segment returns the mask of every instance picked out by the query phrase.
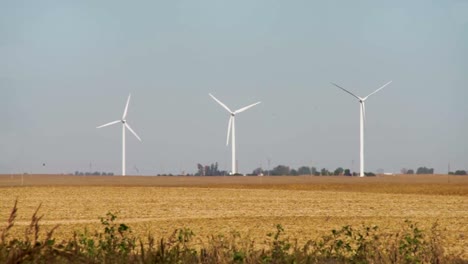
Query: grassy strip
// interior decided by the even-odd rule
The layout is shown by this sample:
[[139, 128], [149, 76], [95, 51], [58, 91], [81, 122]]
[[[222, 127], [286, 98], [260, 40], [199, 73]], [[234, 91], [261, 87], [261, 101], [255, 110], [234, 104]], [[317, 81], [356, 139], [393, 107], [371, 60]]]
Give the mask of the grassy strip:
[[106, 216], [101, 218], [102, 230], [76, 232], [72, 238], [60, 242], [53, 239], [53, 233], [57, 226], [48, 231], [44, 237], [40, 238], [40, 221], [43, 216], [38, 216], [39, 206], [31, 218], [31, 223], [25, 230], [24, 239], [9, 238], [8, 232], [13, 227], [17, 213], [17, 202], [15, 202], [5, 228], [0, 230], [0, 263], [7, 263], [468, 263], [458, 256], [446, 256], [442, 247], [443, 239], [436, 223], [428, 230], [421, 230], [416, 223], [409, 221], [403, 223], [400, 231], [396, 233], [381, 232], [377, 226], [363, 226], [359, 227], [345, 226], [338, 230], [332, 230], [329, 234], [301, 245], [284, 235], [284, 228], [278, 224], [273, 232], [266, 235], [265, 241], [259, 243], [234, 232], [226, 236], [221, 235], [213, 236], [204, 244], [196, 243], [195, 234], [189, 229], [176, 229], [170, 237], [158, 239], [151, 235], [144, 239], [134, 236], [130, 227], [123, 223], [118, 223], [116, 214], [109, 212]]

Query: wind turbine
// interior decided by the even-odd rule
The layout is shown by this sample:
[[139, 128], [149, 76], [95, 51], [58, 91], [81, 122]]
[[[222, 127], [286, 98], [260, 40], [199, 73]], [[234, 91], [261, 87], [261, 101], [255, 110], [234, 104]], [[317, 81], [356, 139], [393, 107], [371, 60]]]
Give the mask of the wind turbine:
[[331, 83], [335, 86], [341, 89], [354, 97], [359, 100], [360, 106], [360, 177], [364, 177], [364, 123], [366, 119], [365, 116], [365, 101], [372, 95], [376, 93], [392, 82], [393, 81], [390, 81], [368, 95], [364, 97], [360, 97], [354, 94], [342, 87], [334, 83]]
[[122, 118], [119, 120], [114, 121], [97, 127], [97, 128], [101, 128], [119, 123], [119, 122], [122, 123], [122, 176], [126, 176], [126, 170], [125, 166], [126, 162], [125, 147], [126, 146], [125, 135], [126, 129], [128, 129], [141, 143], [141, 139], [136, 133], [128, 124], [126, 119], [127, 115], [128, 108], [131, 96], [131, 94], [129, 94], [125, 108]]
[[236, 155], [235, 134], [235, 116], [240, 113], [245, 111], [250, 108], [256, 105], [261, 103], [262, 102], [258, 102], [239, 109], [234, 111], [232, 111], [223, 103], [211, 94], [209, 94], [212, 98], [230, 113], [230, 116], [228, 124], [227, 139], [226, 145], [229, 145], [229, 141], [231, 132], [232, 130], [232, 135], [231, 139], [232, 139], [231, 145], [232, 149], [232, 165], [231, 174], [233, 175], [237, 173], [236, 164]]

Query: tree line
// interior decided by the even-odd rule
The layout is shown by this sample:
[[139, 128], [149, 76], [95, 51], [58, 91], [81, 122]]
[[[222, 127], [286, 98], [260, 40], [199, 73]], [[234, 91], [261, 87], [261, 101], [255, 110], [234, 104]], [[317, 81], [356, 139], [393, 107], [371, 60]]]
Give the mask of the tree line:
[[[302, 175], [325, 176], [358, 176], [358, 172], [351, 172], [351, 169], [339, 167], [334, 170], [329, 170], [325, 168], [320, 169], [320, 170], [315, 167], [303, 166], [296, 168], [292, 168], [285, 165], [278, 165], [272, 169], [266, 170], [260, 167], [253, 170], [248, 176], [297, 176]], [[193, 174], [186, 174], [183, 176], [223, 176], [230, 175], [228, 171], [219, 169], [218, 162], [207, 165], [197, 164], [197, 171]], [[403, 174], [434, 174], [434, 168], [418, 167], [416, 170], [403, 168], [400, 172]], [[114, 172], [101, 172], [97, 171], [93, 172], [89, 172], [75, 171], [74, 175], [79, 176], [113, 176]], [[467, 171], [463, 170], [457, 170], [448, 172], [449, 175], [468, 175]], [[371, 172], [365, 172], [365, 176], [375, 176], [375, 173]], [[171, 174], [158, 174], [158, 176], [174, 176]]]
[[454, 172], [449, 172], [449, 175], [467, 175], [467, 171], [463, 170], [457, 170]]
[[115, 174], [112, 172], [101, 172], [97, 171], [93, 172], [87, 172], [75, 171], [74, 175], [77, 176], [112, 176]]
[[[296, 176], [303, 175], [326, 176], [358, 176], [358, 172], [353, 172], [347, 168], [339, 167], [334, 170], [329, 170], [325, 168], [319, 169], [315, 167], [303, 166], [296, 168], [292, 168], [289, 166], [283, 165], [279, 165], [270, 170], [266, 170], [260, 167], [255, 169], [250, 173], [246, 175], [251, 176]], [[193, 176], [222, 176], [229, 175], [228, 171], [218, 169], [218, 162], [207, 165], [197, 164], [197, 171]], [[403, 168], [401, 171], [402, 174], [434, 174], [434, 168], [429, 168], [422, 166], [424, 167], [418, 167], [416, 170]], [[467, 175], [466, 170], [458, 170], [454, 172], [449, 172], [450, 175]], [[375, 176], [376, 174], [372, 172], [365, 172], [365, 176]]]
[[[357, 173], [353, 172], [352, 173], [350, 169], [346, 169], [339, 167], [334, 170], [330, 170], [323, 168], [319, 170], [315, 167], [301, 166], [296, 169], [285, 165], [279, 165], [270, 170], [264, 170], [260, 168], [255, 169], [250, 175], [260, 175], [279, 176], [283, 175], [290, 176], [309, 175], [320, 176], [357, 176]], [[371, 172], [367, 172], [365, 176], [375, 176], [375, 174]]]
[[216, 162], [213, 164], [207, 165], [197, 164], [197, 172], [193, 175], [196, 176], [222, 176], [229, 175], [229, 173], [227, 171], [218, 169], [218, 163]]

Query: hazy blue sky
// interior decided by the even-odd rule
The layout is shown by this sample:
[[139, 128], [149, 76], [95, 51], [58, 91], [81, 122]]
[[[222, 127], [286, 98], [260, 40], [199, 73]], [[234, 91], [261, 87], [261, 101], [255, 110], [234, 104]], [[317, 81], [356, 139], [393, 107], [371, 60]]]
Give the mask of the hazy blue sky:
[[295, 167], [305, 165], [331, 169], [341, 166], [358, 170], [359, 150], [359, 104], [355, 99], [330, 84], [335, 82], [363, 97], [391, 79], [393, 83], [367, 101], [366, 154], [366, 170], [397, 172], [402, 168], [433, 167], [438, 172], [446, 173], [448, 163], [455, 169], [468, 169], [468, 1], [275, 1], [186, 1], [0, 1], [0, 111], [2, 118], [0, 133], [0, 172], [61, 173], [92, 170], [121, 172], [121, 126], [96, 129], [98, 125], [121, 118], [127, 95], [132, 92], [128, 122], [143, 139], [142, 144], [127, 133], [127, 165], [129, 174], [136, 174], [135, 165], [142, 174], [195, 172], [197, 163], [207, 164], [218, 161], [222, 169], [230, 169], [230, 148], [225, 145], [228, 114], [208, 96], [209, 91], [233, 109], [261, 100], [263, 103], [239, 115], [236, 121], [239, 170], [246, 173], [260, 166], [283, 164]]

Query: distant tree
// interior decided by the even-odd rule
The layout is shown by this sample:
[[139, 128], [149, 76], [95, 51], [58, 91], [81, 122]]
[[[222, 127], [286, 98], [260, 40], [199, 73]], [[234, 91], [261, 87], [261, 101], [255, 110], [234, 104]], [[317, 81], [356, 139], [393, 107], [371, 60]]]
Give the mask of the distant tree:
[[412, 169], [408, 169], [407, 172], [407, 174], [414, 174], [414, 170]]
[[350, 169], [345, 169], [344, 171], [344, 175], [347, 176], [351, 176], [352, 175], [350, 171]]
[[252, 175], [264, 175], [264, 173], [263, 169], [259, 167], [259, 168], [254, 169], [252, 173]]
[[321, 173], [320, 171], [320, 175], [324, 176], [328, 176], [330, 174], [328, 170], [326, 168], [322, 168]]
[[364, 175], [367, 176], [375, 176], [377, 175], [372, 172], [365, 172]]
[[204, 166], [202, 164], [198, 163], [197, 166], [197, 170], [198, 170], [196, 174], [194, 175], [199, 176], [204, 176]]
[[295, 176], [299, 175], [298, 171], [295, 169], [291, 169], [289, 175]]
[[204, 167], [205, 171], [205, 176], [219, 176], [220, 174], [220, 172], [218, 170], [218, 164], [216, 161], [215, 163], [208, 166], [208, 165]]
[[454, 175], [467, 175], [467, 172], [464, 170], [458, 170], [454, 172]]
[[344, 170], [343, 168], [339, 167], [334, 171], [333, 175], [334, 174], [336, 176], [343, 174]]
[[199, 163], [197, 165], [197, 172], [193, 175], [198, 176], [220, 176], [225, 175], [228, 173], [225, 171], [219, 171], [218, 166], [218, 162], [216, 162], [209, 165], [203, 165]]
[[285, 175], [289, 175], [290, 173], [290, 168], [287, 166], [282, 165], [278, 165], [278, 166], [274, 168], [271, 172], [271, 175], [278, 176]]
[[320, 174], [320, 172], [318, 171], [316, 167], [312, 167], [311, 170], [311, 174], [316, 175], [314, 176], [319, 176]]
[[434, 173], [434, 169], [433, 168], [419, 167], [416, 172], [416, 174], [432, 174]]
[[301, 166], [303, 167], [298, 168], [297, 173], [300, 175], [309, 175], [311, 174], [311, 170], [310, 168], [306, 166]]

